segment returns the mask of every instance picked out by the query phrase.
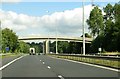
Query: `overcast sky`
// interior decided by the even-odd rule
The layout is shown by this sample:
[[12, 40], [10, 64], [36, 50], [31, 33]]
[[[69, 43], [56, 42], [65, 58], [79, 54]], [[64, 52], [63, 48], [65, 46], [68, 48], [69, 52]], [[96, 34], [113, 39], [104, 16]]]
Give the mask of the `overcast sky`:
[[[33, 35], [50, 36], [55, 36], [56, 34], [56, 27], [57, 29], [58, 36], [69, 36], [78, 37], [82, 35], [82, 3], [78, 0], [78, 2], [48, 2], [48, 0], [43, 0], [47, 2], [42, 2], [41, 0], [37, 1], [39, 0], [28, 2], [27, 0], [21, 1], [23, 0], [3, 0], [2, 6], [0, 10], [0, 18], [2, 21], [2, 28], [6, 28], [6, 27], [11, 29], [15, 31], [17, 34], [18, 35], [22, 37], [23, 36]], [[84, 2], [85, 8], [85, 20], [87, 20], [89, 16], [90, 12], [91, 11], [93, 7], [91, 6], [91, 2]], [[93, 3], [97, 5], [101, 8], [107, 4], [109, 2], [95, 2]], [[85, 22], [85, 32], [89, 32], [88, 27], [88, 26]], [[112, 0], [109, 0], [111, 4], [112, 4], [116, 3]], [[55, 0], [50, 0], [53, 1]], [[71, 1], [73, 0], [69, 0]], [[25, 1], [27, 2], [24, 2]]]

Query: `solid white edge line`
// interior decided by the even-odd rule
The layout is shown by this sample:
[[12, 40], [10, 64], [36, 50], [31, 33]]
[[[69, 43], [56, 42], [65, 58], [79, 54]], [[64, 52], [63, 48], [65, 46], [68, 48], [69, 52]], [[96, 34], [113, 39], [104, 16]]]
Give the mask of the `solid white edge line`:
[[74, 62], [74, 63], [78, 63], [91, 66], [97, 67], [105, 69], [114, 71], [119, 72], [120, 72], [119, 69], [115, 69], [103, 66], [101, 66], [93, 64], [82, 62], [80, 62], [72, 60], [59, 58], [49, 56], [52, 58], [63, 60]]
[[15, 59], [11, 61], [5, 65], [1, 67], [0, 68], [0, 72], [2, 70], [16, 61], [24, 57], [25, 56], [21, 56], [21, 57]]

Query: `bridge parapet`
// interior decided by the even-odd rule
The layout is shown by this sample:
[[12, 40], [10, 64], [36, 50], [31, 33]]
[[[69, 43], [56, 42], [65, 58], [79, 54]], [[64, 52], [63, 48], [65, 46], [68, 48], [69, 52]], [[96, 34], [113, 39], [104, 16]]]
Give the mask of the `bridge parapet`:
[[[57, 37], [58, 42], [59, 41], [71, 41], [78, 42], [82, 42], [83, 38], [81, 37], [59, 37], [61, 36], [56, 37], [52, 37], [40, 36], [28, 36], [26, 37], [19, 37], [19, 40], [45, 40], [49, 39], [50, 40], [54, 40], [55, 41]], [[87, 43], [91, 43], [93, 39], [94, 38], [85, 38], [86, 42]]]

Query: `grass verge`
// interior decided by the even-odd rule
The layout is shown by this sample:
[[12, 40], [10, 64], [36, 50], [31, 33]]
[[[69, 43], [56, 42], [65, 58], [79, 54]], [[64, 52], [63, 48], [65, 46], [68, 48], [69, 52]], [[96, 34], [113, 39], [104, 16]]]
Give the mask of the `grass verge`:
[[4, 59], [5, 58], [16, 56], [21, 56], [21, 54], [15, 53], [9, 53], [7, 54], [1, 55], [0, 58]]
[[89, 63], [94, 64], [105, 66], [113, 68], [120, 69], [120, 61], [116, 60], [109, 59], [97, 58], [81, 57], [73, 56], [67, 56], [63, 55], [65, 56], [59, 55], [48, 55], [51, 56], [59, 58], [67, 59], [76, 61]]

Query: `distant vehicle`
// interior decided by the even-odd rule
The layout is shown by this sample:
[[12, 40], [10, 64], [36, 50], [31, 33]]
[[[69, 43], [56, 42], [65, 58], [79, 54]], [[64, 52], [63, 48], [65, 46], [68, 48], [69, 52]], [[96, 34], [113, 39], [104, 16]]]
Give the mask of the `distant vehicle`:
[[43, 53], [38, 53], [38, 55], [46, 55]]
[[40, 53], [37, 54], [40, 55]]
[[50, 52], [51, 55], [53, 52]]
[[36, 55], [35, 48], [30, 48], [29, 51], [30, 51], [29, 54], [32, 55]]

